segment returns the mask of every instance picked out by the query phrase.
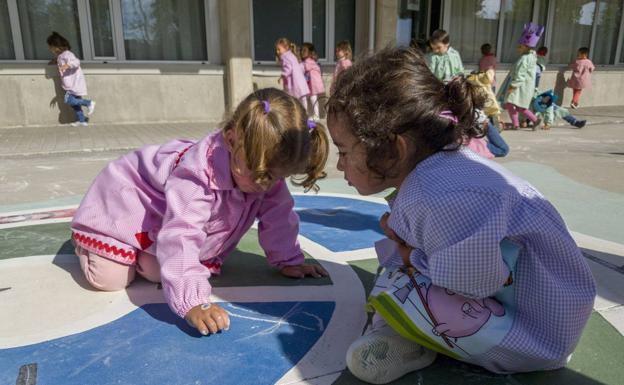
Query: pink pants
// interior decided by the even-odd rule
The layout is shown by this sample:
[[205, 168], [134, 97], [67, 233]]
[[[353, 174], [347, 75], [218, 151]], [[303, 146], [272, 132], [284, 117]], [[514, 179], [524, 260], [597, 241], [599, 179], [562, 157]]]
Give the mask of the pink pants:
[[519, 107], [511, 103], [506, 103], [505, 106], [511, 118], [513, 127], [519, 127], [519, 120], [518, 115], [520, 111], [523, 114], [530, 120], [534, 123], [538, 120], [536, 117], [529, 109], [525, 108]]
[[126, 265], [112, 260], [89, 251], [77, 245], [75, 251], [79, 258], [81, 267], [88, 282], [96, 289], [106, 291], [116, 291], [124, 289], [135, 279], [136, 273], [148, 280], [157, 283], [161, 281], [159, 264], [155, 256], [145, 252], [139, 251], [137, 255], [137, 265]]
[[581, 92], [582, 94], [582, 89], [573, 89], [573, 93], [572, 102], [573, 104], [578, 105], [580, 100]]

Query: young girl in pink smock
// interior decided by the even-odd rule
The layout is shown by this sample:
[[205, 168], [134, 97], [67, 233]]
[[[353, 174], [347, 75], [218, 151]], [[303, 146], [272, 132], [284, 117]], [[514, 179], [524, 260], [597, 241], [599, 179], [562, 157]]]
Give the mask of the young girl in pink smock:
[[84, 98], [87, 94], [87, 90], [86, 81], [80, 65], [80, 60], [70, 51], [71, 47], [69, 41], [55, 31], [47, 39], [48, 48], [55, 56], [55, 60], [58, 67], [62, 87], [65, 92], [64, 98], [64, 102], [73, 108], [75, 114], [76, 120], [69, 124], [73, 126], [88, 126], [87, 119], [82, 110], [83, 106], [88, 108], [88, 115], [92, 115], [95, 108], [95, 101]]
[[313, 107], [314, 114], [313, 117], [316, 122], [320, 119], [318, 100], [318, 95], [324, 94], [325, 90], [320, 67], [317, 61], [318, 56], [312, 43], [303, 43], [301, 51], [301, 56], [303, 60], [303, 64], [305, 73], [310, 91], [308, 98], [310, 103]]
[[71, 225], [77, 255], [87, 280], [96, 289], [111, 291], [123, 289], [133, 281], [137, 273], [150, 281], [161, 282], [165, 297], [172, 310], [206, 335], [229, 327], [229, 317], [221, 307], [208, 301], [211, 293], [210, 276], [219, 274], [222, 263], [257, 219], [259, 241], [270, 264], [288, 277], [321, 276], [328, 274], [319, 266], [306, 264], [297, 239], [299, 220], [293, 209], [294, 201], [288, 190], [285, 178], [292, 175], [302, 175], [297, 184], [307, 189], [316, 188], [315, 182], [325, 175], [323, 171], [328, 151], [328, 138], [324, 128], [307, 119], [306, 112], [298, 100], [277, 89], [271, 88], [256, 91], [244, 99], [222, 129], [196, 141], [178, 139], [162, 145], [149, 145], [123, 156], [107, 165], [94, 181], [81, 203]]
[[594, 71], [595, 67], [591, 60], [588, 57], [589, 53], [589, 49], [585, 47], [582, 47], [578, 50], [577, 59], [568, 66], [573, 71], [572, 75], [568, 81], [568, 86], [573, 89], [573, 97], [570, 106], [572, 108], [579, 108], [580, 97], [583, 89], [591, 87], [591, 73]]
[[310, 92], [305, 78], [303, 66], [301, 64], [297, 55], [295, 53], [297, 47], [286, 38], [281, 38], [276, 41], [275, 48], [282, 66], [281, 79], [284, 91], [300, 100], [305, 106], [306, 102], [306, 98]]

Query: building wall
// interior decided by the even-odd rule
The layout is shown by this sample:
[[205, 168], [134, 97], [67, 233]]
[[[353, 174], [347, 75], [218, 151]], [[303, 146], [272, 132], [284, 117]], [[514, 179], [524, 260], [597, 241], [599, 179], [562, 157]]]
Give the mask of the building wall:
[[[214, 66], [184, 64], [138, 65], [102, 65], [83, 65], [89, 93], [88, 97], [97, 101], [97, 106], [92, 123], [158, 122], [167, 121], [217, 121], [222, 119], [225, 109], [223, 68]], [[0, 65], [0, 127], [30, 125], [49, 125], [69, 123], [75, 120], [72, 110], [63, 103], [64, 92], [61, 87], [56, 67], [41, 65]]]

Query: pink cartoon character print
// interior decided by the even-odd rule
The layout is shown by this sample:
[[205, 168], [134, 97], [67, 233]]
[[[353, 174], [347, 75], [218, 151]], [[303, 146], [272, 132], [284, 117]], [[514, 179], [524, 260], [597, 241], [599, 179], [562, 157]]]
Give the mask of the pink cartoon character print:
[[505, 310], [502, 304], [494, 298], [475, 299], [469, 298], [445, 288], [438, 286], [421, 284], [417, 283], [413, 276], [410, 276], [410, 281], [403, 287], [394, 292], [395, 297], [404, 304], [412, 290], [416, 287], [419, 288], [416, 292], [422, 303], [432, 324], [432, 333], [442, 338], [449, 347], [454, 347], [449, 338], [453, 338], [456, 342], [458, 338], [470, 336], [476, 333], [487, 323], [491, 316], [501, 317], [505, 315]]

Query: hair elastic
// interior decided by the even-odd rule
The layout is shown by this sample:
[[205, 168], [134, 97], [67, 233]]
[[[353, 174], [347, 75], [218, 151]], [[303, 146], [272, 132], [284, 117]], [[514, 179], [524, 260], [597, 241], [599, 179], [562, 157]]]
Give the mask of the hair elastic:
[[267, 115], [270, 111], [270, 105], [268, 101], [269, 100], [262, 100], [263, 107], [265, 115], [266, 113]]
[[444, 110], [446, 111], [442, 111], [438, 116], [449, 120], [453, 122], [454, 124], [458, 124], [458, 118], [449, 110]]
[[317, 127], [316, 123], [312, 118], [308, 118], [307, 122], [307, 126], [309, 130], [309, 132], [312, 132]]

